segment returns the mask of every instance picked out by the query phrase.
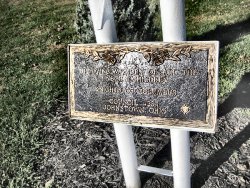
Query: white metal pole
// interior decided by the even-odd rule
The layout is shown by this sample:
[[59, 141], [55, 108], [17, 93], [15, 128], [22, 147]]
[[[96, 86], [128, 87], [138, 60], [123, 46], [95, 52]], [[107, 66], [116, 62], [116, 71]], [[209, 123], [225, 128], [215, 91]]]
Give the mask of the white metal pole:
[[105, 43], [110, 43], [117, 42], [117, 36], [114, 19], [112, 5], [111, 0], [88, 0], [89, 5], [91, 13], [92, 21], [93, 21], [94, 29], [96, 40], [96, 42], [100, 44]]
[[115, 131], [117, 142], [119, 148], [119, 152], [122, 165], [123, 172], [127, 188], [140, 188], [141, 184], [139, 174], [137, 159], [134, 141], [132, 130], [132, 126], [128, 125], [120, 124], [114, 124]]
[[[131, 125], [119, 124], [114, 124], [115, 133], [121, 161], [124, 176], [126, 185], [127, 188], [139, 188], [141, 185], [138, 168], [137, 159], [132, 129]], [[94, 27], [95, 34], [97, 43], [108, 43], [117, 42], [117, 37], [114, 20], [111, 0], [88, 0]]]
[[191, 186], [191, 180], [190, 159], [190, 145], [189, 132], [187, 131], [171, 129], [170, 131], [171, 135], [171, 144], [173, 169], [174, 187], [175, 188], [190, 188]]
[[[191, 181], [190, 158], [190, 147], [189, 132], [187, 131], [175, 129], [170, 129], [171, 138], [172, 158], [173, 168], [174, 188], [191, 188]], [[184, 6], [185, 0], [160, 0], [161, 14], [162, 24], [163, 38], [164, 42], [167, 42], [186, 41], [185, 12]]]
[[186, 41], [186, 30], [185, 17], [184, 6], [185, 0], [160, 0], [161, 16], [162, 23], [163, 39], [164, 42]]

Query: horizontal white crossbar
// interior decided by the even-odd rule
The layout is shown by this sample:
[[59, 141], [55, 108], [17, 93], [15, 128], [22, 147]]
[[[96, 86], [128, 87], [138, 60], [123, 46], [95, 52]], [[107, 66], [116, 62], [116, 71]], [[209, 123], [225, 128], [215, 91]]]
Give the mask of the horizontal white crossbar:
[[147, 172], [151, 173], [160, 174], [166, 176], [173, 176], [173, 172], [171, 170], [167, 170], [159, 168], [152, 167], [143, 165], [140, 165], [138, 168], [139, 171]]

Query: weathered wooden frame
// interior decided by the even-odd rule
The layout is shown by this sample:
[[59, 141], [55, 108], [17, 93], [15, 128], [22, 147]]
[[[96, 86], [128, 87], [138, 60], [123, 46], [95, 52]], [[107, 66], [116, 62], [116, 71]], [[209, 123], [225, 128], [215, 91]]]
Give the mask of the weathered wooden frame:
[[75, 103], [74, 94], [75, 90], [74, 85], [75, 85], [74, 74], [74, 52], [81, 52], [86, 53], [86, 47], [89, 50], [94, 52], [97, 48], [97, 44], [71, 44], [68, 46], [69, 84], [69, 114], [71, 118], [84, 120], [91, 121], [111, 123], [120, 123], [133, 125], [138, 126], [142, 126], [158, 128], [168, 128], [166, 129], [174, 128], [187, 130], [201, 132], [213, 132], [215, 131], [217, 116], [217, 104], [218, 82], [218, 54], [219, 44], [217, 41], [199, 42], [193, 42], [187, 41], [189, 42], [168, 43], [162, 42], [144, 43], [119, 43], [98, 45], [99, 49], [104, 48], [108, 46], [116, 46], [119, 48], [131, 46], [142, 45], [148, 45], [153, 44], [164, 45], [168, 44], [173, 49], [182, 47], [186, 47], [191, 46], [193, 50], [208, 50], [208, 65], [207, 96], [207, 112], [205, 121], [197, 120], [191, 120], [185, 121], [177, 119], [143, 116], [134, 115], [114, 114], [103, 113], [87, 111], [75, 111]]

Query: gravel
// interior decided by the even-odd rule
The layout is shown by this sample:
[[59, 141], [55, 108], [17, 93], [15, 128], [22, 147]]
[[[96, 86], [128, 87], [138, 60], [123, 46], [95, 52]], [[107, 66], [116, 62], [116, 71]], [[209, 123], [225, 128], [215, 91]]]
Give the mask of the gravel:
[[[114, 131], [112, 124], [74, 120], [70, 120], [67, 113], [67, 106], [63, 102], [58, 108], [53, 119], [44, 129], [44, 134], [46, 142], [45, 146], [42, 150], [44, 157], [44, 161], [39, 170], [46, 187], [125, 187]], [[197, 188], [201, 187], [205, 188], [209, 188], [247, 187], [250, 183], [250, 114], [249, 109], [235, 108], [225, 115], [218, 118], [218, 129], [215, 134], [199, 133], [191, 132], [191, 157], [192, 187]], [[168, 169], [172, 169], [171, 158], [171, 152], [169, 130], [157, 129], [138, 127], [133, 127], [134, 136], [139, 164], [148, 165]], [[173, 183], [172, 178], [163, 176], [145, 173], [140, 173], [143, 188], [150, 188], [173, 187]]]

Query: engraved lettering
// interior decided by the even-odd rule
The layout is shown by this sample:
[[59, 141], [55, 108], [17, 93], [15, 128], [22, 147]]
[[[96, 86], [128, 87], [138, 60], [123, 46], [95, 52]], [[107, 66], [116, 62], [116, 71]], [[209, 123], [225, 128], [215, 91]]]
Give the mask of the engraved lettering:
[[183, 72], [184, 75], [189, 76], [193, 76], [198, 75], [198, 70], [196, 69], [184, 69]]

